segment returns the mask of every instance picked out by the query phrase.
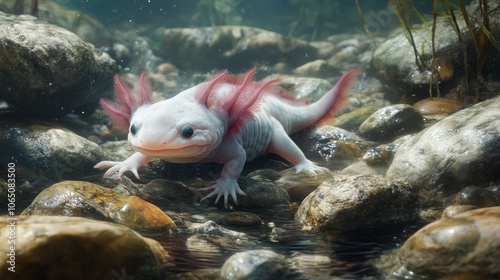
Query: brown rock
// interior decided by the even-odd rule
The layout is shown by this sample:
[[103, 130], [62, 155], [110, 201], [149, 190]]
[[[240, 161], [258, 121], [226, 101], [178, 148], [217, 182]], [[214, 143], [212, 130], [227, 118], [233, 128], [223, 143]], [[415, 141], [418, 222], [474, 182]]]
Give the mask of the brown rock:
[[161, 210], [155, 206], [135, 196], [125, 197], [114, 191], [89, 182], [75, 181], [65, 181], [56, 184], [46, 189], [38, 195], [29, 207], [23, 211], [21, 215], [56, 215], [86, 217], [101, 220], [110, 221], [127, 226], [140, 232], [151, 234], [165, 233], [176, 227], [175, 223]]
[[[28, 216], [15, 217], [15, 249], [15, 272], [8, 271], [10, 247], [6, 246], [0, 246], [0, 278], [7, 280], [14, 279], [18, 280], [45, 279], [114, 279], [118, 276], [134, 277], [135, 280], [146, 279], [162, 279], [166, 266], [173, 260], [157, 241], [143, 237], [129, 228], [117, 224], [74, 217]], [[0, 217], [0, 239], [6, 242], [11, 231], [9, 225], [14, 221], [10, 218]]]
[[491, 207], [472, 210], [441, 219], [426, 226], [418, 231], [405, 242], [399, 251], [399, 257], [404, 267], [413, 272], [434, 279], [445, 277], [457, 277], [455, 279], [498, 279], [500, 275], [500, 226], [500, 207]]

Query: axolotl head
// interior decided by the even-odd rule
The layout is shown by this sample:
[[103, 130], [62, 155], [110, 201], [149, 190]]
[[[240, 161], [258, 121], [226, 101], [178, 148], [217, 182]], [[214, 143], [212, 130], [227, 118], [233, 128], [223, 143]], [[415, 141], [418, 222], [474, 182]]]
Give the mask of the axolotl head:
[[194, 99], [192, 94], [188, 94], [191, 89], [177, 95], [175, 97], [152, 104], [146, 104], [138, 108], [131, 117], [129, 129], [128, 139], [133, 149], [144, 154], [155, 158], [159, 158], [173, 162], [193, 162], [200, 161], [206, 158], [219, 147], [222, 141], [225, 130], [225, 125], [220, 117], [205, 106]]

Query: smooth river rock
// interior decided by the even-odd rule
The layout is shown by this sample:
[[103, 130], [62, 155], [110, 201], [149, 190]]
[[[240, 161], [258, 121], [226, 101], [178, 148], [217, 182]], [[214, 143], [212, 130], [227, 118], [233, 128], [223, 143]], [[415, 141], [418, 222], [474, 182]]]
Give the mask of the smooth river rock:
[[26, 15], [15, 16], [0, 12], [0, 98], [8, 103], [10, 110], [22, 115], [54, 117], [60, 116], [73, 111], [80, 113], [95, 107], [100, 97], [111, 94], [113, 87], [113, 76], [116, 70], [115, 61], [107, 54], [97, 49], [91, 44], [84, 41], [70, 31]]
[[106, 151], [102, 149], [95, 143], [82, 137], [59, 125], [39, 122], [33, 123], [9, 122], [4, 122], [0, 130], [0, 164], [6, 166], [8, 162], [12, 162], [16, 163], [18, 178], [23, 180], [46, 178], [55, 182], [71, 179], [76, 179], [94, 174], [101, 172], [92, 167], [99, 161], [108, 159]]
[[417, 132], [423, 127], [424, 121], [423, 116], [411, 106], [404, 104], [397, 104], [395, 105], [387, 106], [376, 111], [361, 124], [359, 128], [359, 133], [369, 140], [382, 142], [391, 140], [396, 137], [415, 132]]
[[284, 279], [288, 271], [287, 263], [283, 255], [267, 250], [252, 250], [250, 251], [240, 252], [233, 255], [225, 262], [221, 269], [220, 279], [243, 280], [265, 280]]
[[360, 176], [338, 177], [334, 180], [328, 181], [319, 186], [316, 190], [307, 196], [299, 207], [294, 218], [306, 228], [350, 228], [384, 224], [391, 224], [409, 221], [416, 217], [418, 205], [417, 197], [412, 190], [411, 186], [401, 181], [391, 180], [377, 176], [362, 175]]
[[498, 279], [500, 275], [500, 207], [491, 207], [472, 210], [443, 218], [428, 225], [419, 230], [407, 240], [399, 250], [399, 257], [403, 266], [412, 273], [408, 273], [414, 277], [414, 273], [426, 276], [430, 279]]
[[500, 97], [496, 97], [462, 110], [447, 117], [405, 141], [399, 148], [387, 172], [388, 177], [404, 180], [417, 187], [424, 187], [430, 189], [446, 189], [457, 191], [466, 186], [473, 185], [489, 184], [491, 182], [498, 182], [500, 166]]
[[[10, 250], [9, 246], [0, 246], [0, 278], [5, 280], [62, 279], [86, 280], [91, 279], [133, 279], [137, 280], [146, 279], [162, 279], [166, 268], [173, 259], [157, 241], [143, 237], [127, 227], [102, 221], [98, 221], [75, 217], [45, 216], [18, 216], [15, 221], [15, 258], [15, 272], [7, 271]], [[0, 216], [0, 239], [6, 242], [11, 231], [10, 225], [13, 220]]]
[[46, 189], [38, 195], [29, 207], [23, 211], [22, 215], [54, 215], [84, 217], [113, 222], [127, 226], [142, 233], [149, 234], [165, 234], [176, 227], [175, 223], [161, 210], [154, 205], [134, 196], [125, 197], [113, 190], [102, 187], [92, 183], [80, 181], [63, 181], [52, 186]]

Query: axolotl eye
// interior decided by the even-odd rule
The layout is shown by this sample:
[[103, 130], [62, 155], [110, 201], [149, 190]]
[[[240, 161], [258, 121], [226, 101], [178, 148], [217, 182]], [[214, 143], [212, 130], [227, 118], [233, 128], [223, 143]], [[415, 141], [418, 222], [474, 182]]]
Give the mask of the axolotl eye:
[[181, 132], [182, 137], [187, 138], [191, 137], [194, 133], [194, 131], [193, 127], [189, 125], [186, 125], [182, 127]]
[[133, 123], [130, 127], [130, 133], [134, 135], [137, 132], [138, 128], [137, 124]]

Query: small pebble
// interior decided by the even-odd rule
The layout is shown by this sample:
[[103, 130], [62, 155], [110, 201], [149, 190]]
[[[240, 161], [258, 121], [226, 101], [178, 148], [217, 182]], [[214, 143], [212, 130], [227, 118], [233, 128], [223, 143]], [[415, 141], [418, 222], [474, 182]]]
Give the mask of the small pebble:
[[460, 101], [456, 100], [449, 99], [443, 98], [428, 98], [417, 102], [412, 106], [423, 115], [449, 115], [454, 113], [462, 109], [462, 105]]
[[263, 223], [262, 219], [258, 216], [252, 213], [247, 212], [243, 212], [237, 211], [239, 212], [232, 212], [226, 215], [223, 219], [224, 224], [239, 226], [258, 226], [263, 224]]

